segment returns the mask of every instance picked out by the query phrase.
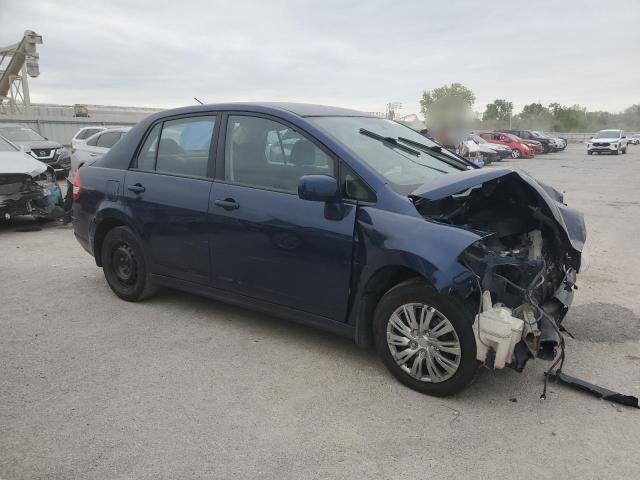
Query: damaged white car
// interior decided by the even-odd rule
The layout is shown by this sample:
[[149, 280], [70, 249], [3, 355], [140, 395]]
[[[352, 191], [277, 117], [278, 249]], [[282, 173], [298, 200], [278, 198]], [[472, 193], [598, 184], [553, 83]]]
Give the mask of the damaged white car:
[[51, 167], [33, 158], [8, 141], [0, 137], [0, 218], [7, 220], [15, 216], [28, 215], [43, 219], [55, 219], [61, 217], [64, 212], [62, 208], [63, 203], [61, 191], [56, 181], [55, 173]]

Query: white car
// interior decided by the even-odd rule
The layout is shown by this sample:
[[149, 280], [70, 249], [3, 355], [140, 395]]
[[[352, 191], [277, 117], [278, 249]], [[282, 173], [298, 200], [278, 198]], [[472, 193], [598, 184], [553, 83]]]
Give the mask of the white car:
[[68, 178], [71, 181], [76, 172], [79, 167], [85, 164], [90, 164], [104, 155], [132, 128], [130, 127], [118, 127], [103, 130], [87, 138], [84, 142], [80, 144], [72, 151], [71, 160], [71, 166]]
[[640, 134], [633, 134], [628, 137], [628, 144], [633, 144], [637, 145], [640, 144]]
[[76, 148], [80, 145], [85, 144], [87, 139], [95, 134], [107, 129], [107, 127], [99, 126], [92, 126], [90, 127], [85, 127], [80, 129], [74, 136], [71, 141], [71, 147]]
[[23, 151], [16, 145], [1, 137], [0, 138], [0, 218], [8, 220], [16, 216], [31, 215], [37, 218], [50, 219], [58, 218], [63, 215], [63, 204], [61, 191], [56, 181], [54, 169], [49, 165], [37, 160]]
[[627, 152], [627, 138], [625, 135], [624, 131], [616, 129], [609, 129], [607, 130], [601, 130], [595, 133], [587, 143], [587, 150], [588, 156], [595, 152], [596, 153], [610, 153], [616, 155], [621, 153], [626, 154]]

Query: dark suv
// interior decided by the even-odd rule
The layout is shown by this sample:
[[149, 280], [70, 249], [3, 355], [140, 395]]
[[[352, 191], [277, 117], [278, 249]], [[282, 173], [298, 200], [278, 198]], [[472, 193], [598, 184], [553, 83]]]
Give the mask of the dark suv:
[[561, 194], [522, 173], [504, 168], [478, 169], [404, 125], [347, 109], [303, 104], [247, 103], [193, 106], [154, 114], [135, 126], [105, 156], [77, 171], [74, 188], [73, 226], [79, 243], [95, 258], [113, 292], [126, 301], [142, 301], [164, 285], [251, 308], [335, 332], [363, 346], [373, 342], [386, 366], [400, 381], [412, 388], [432, 395], [449, 395], [469, 385], [480, 362], [493, 369], [508, 366], [521, 370], [529, 357], [552, 359], [560, 342], [560, 324], [569, 306], [586, 234], [582, 215], [563, 204]]
[[38, 160], [52, 167], [57, 177], [63, 177], [67, 175], [69, 171], [71, 162], [69, 150], [58, 142], [50, 141], [36, 132], [32, 129], [18, 124], [0, 124], [0, 136], [19, 146], [23, 150]]
[[519, 130], [512, 129], [508, 130], [500, 130], [506, 133], [510, 133], [519, 137], [526, 140], [531, 140], [539, 142], [542, 144], [543, 152], [541, 153], [548, 153], [556, 150], [555, 143], [552, 139], [541, 134], [539, 132], [527, 130]]

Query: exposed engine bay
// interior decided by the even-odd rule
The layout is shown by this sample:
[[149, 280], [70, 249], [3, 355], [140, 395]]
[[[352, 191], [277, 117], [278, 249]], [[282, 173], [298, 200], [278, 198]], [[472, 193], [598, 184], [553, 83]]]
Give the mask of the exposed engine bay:
[[25, 215], [32, 215], [39, 218], [52, 219], [58, 218], [64, 214], [62, 207], [63, 203], [61, 191], [56, 181], [54, 171], [48, 166], [43, 172], [32, 175], [28, 173], [0, 173], [0, 217], [6, 219], [16, 216]]
[[[577, 272], [581, 262], [581, 252], [573, 247], [570, 237], [572, 229], [559, 219], [561, 212], [554, 210], [556, 202], [564, 207], [561, 194], [516, 172], [509, 172], [463, 191], [436, 199], [421, 198], [414, 202], [420, 214], [431, 220], [472, 230], [482, 237], [461, 254], [459, 261], [477, 275], [478, 287], [481, 297], [474, 326], [478, 359], [490, 368], [502, 368], [506, 365], [521, 371], [529, 358], [536, 357], [546, 360], [554, 360], [560, 346], [563, 353], [562, 321], [572, 301]], [[581, 228], [573, 229], [584, 232], [584, 224], [581, 215], [576, 222], [582, 222]]]

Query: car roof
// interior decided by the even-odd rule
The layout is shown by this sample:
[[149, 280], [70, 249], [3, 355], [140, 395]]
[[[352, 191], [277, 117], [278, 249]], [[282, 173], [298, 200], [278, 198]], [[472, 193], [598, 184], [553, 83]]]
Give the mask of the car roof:
[[104, 126], [100, 125], [91, 125], [89, 126], [85, 126], [78, 130], [78, 132], [89, 129], [94, 129], [105, 130], [109, 128], [109, 127]]
[[338, 107], [305, 103], [285, 102], [234, 102], [230, 103], [208, 104], [191, 106], [168, 110], [161, 112], [161, 117], [172, 115], [203, 112], [215, 110], [240, 111], [251, 111], [265, 113], [276, 113], [287, 112], [302, 117], [327, 116], [346, 116], [373, 117], [376, 115], [355, 110]]
[[127, 127], [119, 127], [107, 128], [101, 131], [97, 132], [93, 135], [92, 136], [96, 135], [100, 135], [105, 133], [114, 132], [127, 132], [133, 127], [129, 126], [125, 126]]

